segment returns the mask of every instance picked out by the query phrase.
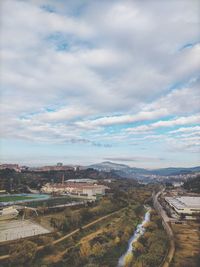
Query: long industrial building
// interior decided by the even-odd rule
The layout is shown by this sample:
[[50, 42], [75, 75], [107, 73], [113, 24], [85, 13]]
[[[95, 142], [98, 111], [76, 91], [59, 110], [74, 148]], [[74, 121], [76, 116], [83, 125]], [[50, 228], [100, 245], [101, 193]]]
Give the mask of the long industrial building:
[[175, 210], [178, 215], [180, 215], [182, 214], [186, 216], [190, 216], [194, 214], [200, 213], [200, 197], [182, 196], [180, 197], [165, 197], [165, 201], [169, 204], [171, 208]]

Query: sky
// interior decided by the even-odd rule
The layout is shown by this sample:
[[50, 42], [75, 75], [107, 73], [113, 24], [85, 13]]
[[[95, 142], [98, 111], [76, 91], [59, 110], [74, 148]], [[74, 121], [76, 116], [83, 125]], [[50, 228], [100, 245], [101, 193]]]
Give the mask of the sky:
[[0, 105], [0, 117], [1, 143], [0, 147], [1, 163], [17, 163], [25, 165], [44, 165], [57, 163], [86, 165], [103, 161], [111, 161], [137, 167], [154, 168], [173, 166], [187, 167], [200, 165], [200, 14], [200, 0], [175, 0], [171, 1], [147, 0], [7, 0], [0, 2], [0, 39], [1, 47], [0, 80], [1, 86]]

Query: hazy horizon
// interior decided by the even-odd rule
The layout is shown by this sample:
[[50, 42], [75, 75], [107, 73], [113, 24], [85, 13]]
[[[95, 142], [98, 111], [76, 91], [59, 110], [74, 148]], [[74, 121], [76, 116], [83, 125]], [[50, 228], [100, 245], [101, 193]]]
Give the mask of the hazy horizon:
[[61, 163], [65, 166], [79, 166], [86, 167], [94, 164], [98, 164], [108, 162], [116, 164], [119, 164], [126, 165], [132, 168], [142, 168], [151, 170], [155, 169], [170, 168], [170, 167], [175, 168], [188, 168], [199, 167], [200, 165], [189, 165], [185, 166], [173, 165], [167, 166], [169, 165], [163, 166], [147, 167], [144, 165], [138, 166], [137, 163], [133, 163], [129, 162], [115, 160], [115, 161], [103, 159], [99, 161], [96, 162], [96, 161], [85, 162], [85, 163], [77, 161], [76, 162], [72, 162], [64, 160], [65, 161], [60, 160], [56, 161], [44, 161], [40, 159], [40, 161], [36, 162], [38, 161], [33, 162], [33, 160], [29, 161], [8, 161], [0, 162], [0, 164], [18, 164], [19, 166], [36, 167], [51, 166], [55, 166], [58, 164], [56, 163]]

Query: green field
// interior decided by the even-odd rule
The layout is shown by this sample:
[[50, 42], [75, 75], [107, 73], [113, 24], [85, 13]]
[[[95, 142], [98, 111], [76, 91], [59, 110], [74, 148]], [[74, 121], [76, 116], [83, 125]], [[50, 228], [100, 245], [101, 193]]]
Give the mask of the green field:
[[28, 196], [0, 196], [0, 203], [3, 202], [12, 202], [24, 200], [28, 200], [35, 199], [34, 197]]

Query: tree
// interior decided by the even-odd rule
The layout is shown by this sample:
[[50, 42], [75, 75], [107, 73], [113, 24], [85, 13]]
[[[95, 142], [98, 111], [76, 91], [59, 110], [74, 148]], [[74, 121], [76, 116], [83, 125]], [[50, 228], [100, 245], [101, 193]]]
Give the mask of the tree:
[[80, 251], [80, 256], [83, 258], [88, 257], [91, 253], [91, 247], [89, 243], [90, 242], [85, 242], [81, 244]]
[[69, 219], [65, 219], [63, 223], [63, 232], [66, 232], [70, 230], [70, 224], [68, 220]]
[[71, 219], [71, 223], [77, 227], [79, 226], [82, 218], [80, 214], [78, 212], [74, 212], [73, 214], [72, 212], [72, 215], [70, 219]]
[[136, 216], [139, 216], [143, 214], [144, 207], [141, 205], [137, 205], [139, 206], [136, 206], [135, 211], [134, 209]]
[[184, 183], [183, 187], [187, 190], [192, 191], [190, 192], [200, 193], [200, 175], [195, 176], [197, 177], [191, 178], [190, 178]]
[[145, 224], [145, 228], [150, 231], [152, 231], [156, 229], [157, 227], [156, 223], [152, 222], [148, 222]]
[[[15, 266], [22, 266], [28, 263], [30, 267], [30, 264], [34, 258], [36, 253], [37, 246], [34, 242], [25, 240], [21, 243], [18, 243], [12, 246], [9, 252], [10, 256], [10, 262], [15, 264]], [[26, 266], [28, 266], [27, 264]]]
[[114, 243], [115, 245], [119, 245], [120, 241], [120, 237], [118, 236], [116, 236], [115, 240], [114, 238]]
[[138, 241], [134, 242], [132, 245], [133, 249], [136, 254], [137, 255], [138, 255], [142, 254], [145, 250], [144, 246], [142, 245], [143, 244]]
[[149, 239], [151, 236], [152, 238], [153, 233], [152, 235], [152, 232], [150, 232], [146, 231], [143, 236], [145, 240], [146, 238], [146, 240]]
[[156, 223], [159, 228], [162, 228], [162, 220], [160, 216], [158, 215], [154, 215], [156, 216], [152, 216], [152, 221]]
[[127, 254], [125, 258], [125, 262], [124, 267], [130, 267], [132, 263], [133, 259], [133, 255], [131, 251], [130, 253]]
[[92, 253], [96, 256], [100, 256], [99, 255], [103, 254], [104, 250], [102, 245], [98, 242], [95, 244], [94, 245], [92, 249]]
[[155, 209], [151, 209], [150, 211], [150, 215], [153, 216], [158, 215], [157, 211]]

